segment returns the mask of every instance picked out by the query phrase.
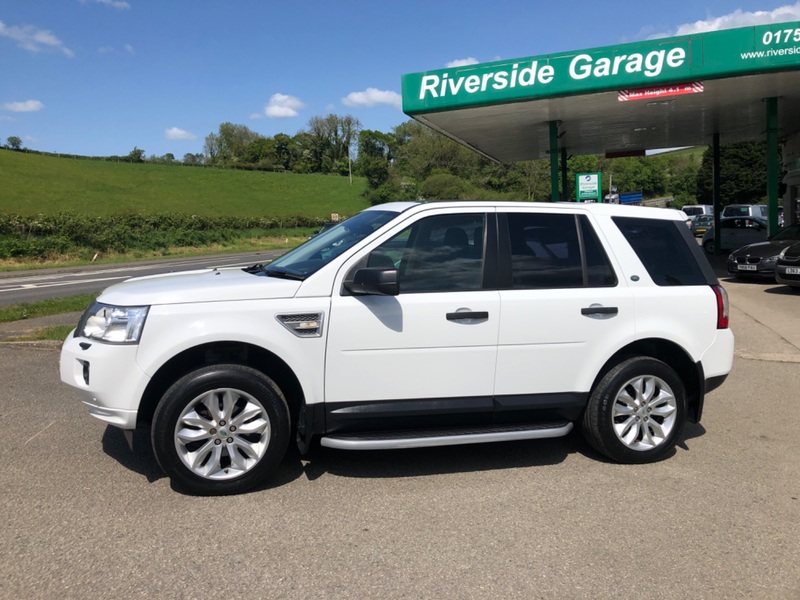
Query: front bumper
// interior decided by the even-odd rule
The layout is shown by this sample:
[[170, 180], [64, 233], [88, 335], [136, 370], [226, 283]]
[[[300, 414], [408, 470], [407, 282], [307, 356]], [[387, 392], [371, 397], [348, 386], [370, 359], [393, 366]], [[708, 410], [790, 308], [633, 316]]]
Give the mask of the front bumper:
[[776, 268], [774, 277], [777, 283], [794, 287], [800, 287], [800, 273], [791, 273], [787, 272], [787, 269], [792, 270], [798, 270], [798, 264], [788, 265], [778, 264]]
[[776, 260], [767, 261], [750, 258], [741, 258], [736, 261], [729, 260], [727, 263], [727, 269], [729, 274], [734, 276], [774, 278], [776, 269]]
[[136, 360], [138, 345], [107, 344], [84, 338], [75, 338], [71, 332], [62, 346], [60, 361], [60, 374], [63, 382], [78, 390], [83, 395], [83, 401], [89, 408], [89, 413], [100, 420], [123, 429], [135, 429], [140, 400], [150, 379], [138, 366]]

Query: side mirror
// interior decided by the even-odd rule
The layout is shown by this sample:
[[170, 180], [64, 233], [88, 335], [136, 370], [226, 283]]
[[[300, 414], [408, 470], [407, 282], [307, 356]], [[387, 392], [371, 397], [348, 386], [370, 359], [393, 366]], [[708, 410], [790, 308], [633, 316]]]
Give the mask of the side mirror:
[[353, 276], [353, 279], [344, 281], [343, 285], [347, 291], [354, 295], [376, 295], [395, 296], [399, 294], [398, 270], [396, 268], [374, 267], [366, 267], [357, 270]]

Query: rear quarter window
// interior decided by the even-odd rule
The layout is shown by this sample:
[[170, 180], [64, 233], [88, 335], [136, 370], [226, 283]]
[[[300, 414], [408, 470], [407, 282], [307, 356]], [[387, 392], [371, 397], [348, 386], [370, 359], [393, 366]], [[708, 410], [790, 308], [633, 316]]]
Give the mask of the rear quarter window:
[[[683, 222], [669, 220], [622, 217], [613, 217], [612, 219], [641, 261], [654, 282], [659, 286], [706, 285], [714, 282], [710, 278], [716, 279], [696, 243]], [[705, 265], [701, 264], [701, 259], [705, 261]]]

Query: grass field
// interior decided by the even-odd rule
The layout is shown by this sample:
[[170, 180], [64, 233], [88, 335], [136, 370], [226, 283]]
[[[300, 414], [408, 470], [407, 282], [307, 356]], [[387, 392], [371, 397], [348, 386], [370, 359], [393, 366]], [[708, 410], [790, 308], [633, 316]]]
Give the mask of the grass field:
[[303, 215], [329, 219], [331, 212], [349, 216], [368, 206], [363, 196], [367, 184], [365, 178], [354, 178], [351, 186], [348, 177], [247, 171], [157, 164], [132, 164], [58, 157], [0, 150], [0, 173], [3, 177], [0, 192], [0, 211], [23, 215], [52, 214], [65, 211], [89, 215], [110, 215], [122, 213], [163, 213], [170, 212], [214, 216], [280, 216]]

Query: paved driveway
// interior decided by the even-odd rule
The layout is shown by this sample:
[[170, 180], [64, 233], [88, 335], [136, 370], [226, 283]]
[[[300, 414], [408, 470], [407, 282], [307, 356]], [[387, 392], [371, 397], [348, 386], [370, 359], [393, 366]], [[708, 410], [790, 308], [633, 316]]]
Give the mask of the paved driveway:
[[303, 461], [294, 456], [285, 462], [274, 485], [246, 495], [226, 498], [194, 498], [173, 492], [147, 448], [147, 435], [136, 435], [144, 450], [132, 455], [118, 431], [88, 417], [76, 395], [58, 381], [56, 348], [0, 343], [0, 462], [0, 598], [650, 598], [800, 598], [800, 457], [796, 425], [800, 420], [797, 386], [800, 381], [800, 296], [767, 284], [728, 282], [737, 347], [733, 371], [726, 384], [708, 396], [702, 425], [691, 425], [673, 457], [653, 465], [621, 466], [603, 461], [575, 434], [564, 439], [392, 452], [352, 452], [318, 449]]

